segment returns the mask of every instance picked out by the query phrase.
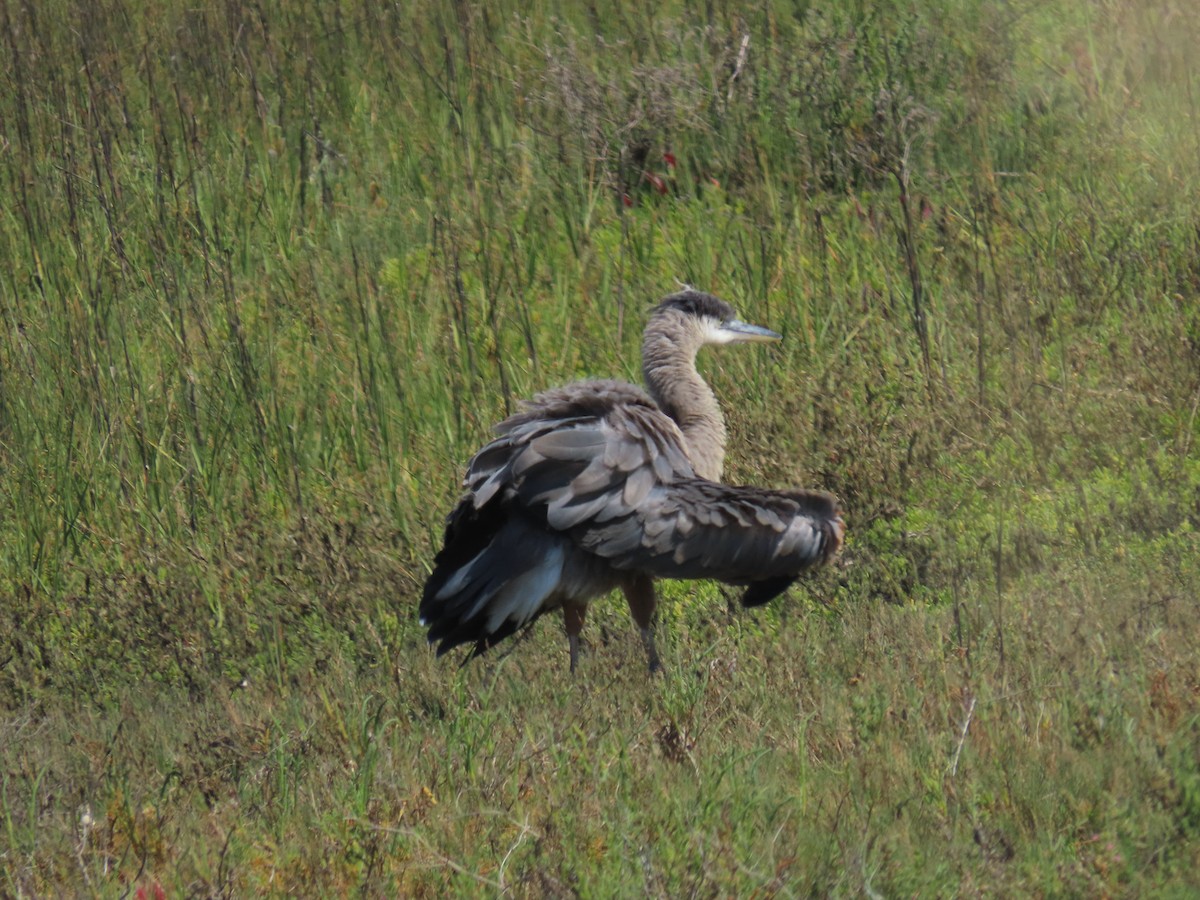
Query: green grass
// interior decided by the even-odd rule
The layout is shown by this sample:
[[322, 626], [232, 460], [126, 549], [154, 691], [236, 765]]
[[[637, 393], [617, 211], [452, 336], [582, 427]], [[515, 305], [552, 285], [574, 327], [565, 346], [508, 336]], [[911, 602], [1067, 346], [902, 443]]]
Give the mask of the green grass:
[[[317, 3], [147, 7], [113, 1], [0, 6], [0, 871], [2, 895], [547, 895], [1188, 896], [1200, 870], [1200, 455], [1200, 121], [1196, 18], [1182, 1], [984, 4], [953, 1], [742, 5]], [[427, 650], [414, 611], [467, 458], [521, 396], [583, 376], [636, 378], [643, 313], [681, 280], [715, 292], [787, 337], [778, 347], [709, 351], [701, 360], [731, 422], [730, 481], [832, 489], [849, 511], [844, 557], [767, 609], [748, 614], [716, 585], [666, 584], [659, 634], [667, 673], [648, 680], [635, 631], [618, 601], [595, 604], [580, 672], [571, 679], [557, 622], [461, 670]]]

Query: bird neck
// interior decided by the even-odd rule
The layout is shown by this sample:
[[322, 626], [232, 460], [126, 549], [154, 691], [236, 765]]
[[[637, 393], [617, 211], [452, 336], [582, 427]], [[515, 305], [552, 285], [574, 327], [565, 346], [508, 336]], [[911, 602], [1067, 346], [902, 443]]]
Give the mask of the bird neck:
[[725, 424], [715, 394], [697, 371], [695, 361], [699, 346], [681, 343], [674, 337], [658, 332], [653, 323], [647, 329], [643, 343], [643, 373], [649, 392], [656, 403], [679, 427], [685, 439], [689, 458], [697, 475], [708, 480], [719, 481], [722, 476], [726, 437]]

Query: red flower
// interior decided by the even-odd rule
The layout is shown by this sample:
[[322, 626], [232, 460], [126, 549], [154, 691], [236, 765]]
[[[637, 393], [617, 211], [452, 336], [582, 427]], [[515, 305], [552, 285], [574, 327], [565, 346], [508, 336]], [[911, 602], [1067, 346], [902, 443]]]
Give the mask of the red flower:
[[668, 190], [667, 184], [663, 178], [655, 173], [645, 172], [644, 177], [652, 186], [659, 193], [663, 195], [667, 194]]

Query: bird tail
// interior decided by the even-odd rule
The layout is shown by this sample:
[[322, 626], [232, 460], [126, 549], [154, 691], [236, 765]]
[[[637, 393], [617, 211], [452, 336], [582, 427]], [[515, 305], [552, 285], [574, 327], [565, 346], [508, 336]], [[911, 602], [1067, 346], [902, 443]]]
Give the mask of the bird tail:
[[499, 503], [491, 503], [477, 509], [471, 497], [464, 498], [448, 520], [444, 548], [436, 557], [434, 570], [426, 584], [419, 610], [421, 624], [428, 628], [428, 641], [437, 644], [438, 657], [460, 644], [475, 643], [473, 658], [538, 617], [544, 610], [545, 601], [558, 589], [562, 574], [565, 551], [558, 543], [539, 555], [529, 550], [544, 542], [546, 536], [532, 534], [520, 521], [504, 517]]

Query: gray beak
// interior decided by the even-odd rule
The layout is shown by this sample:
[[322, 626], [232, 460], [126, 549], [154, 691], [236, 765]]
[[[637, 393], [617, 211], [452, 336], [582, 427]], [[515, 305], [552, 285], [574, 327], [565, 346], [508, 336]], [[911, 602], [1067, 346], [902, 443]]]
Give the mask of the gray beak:
[[745, 342], [749, 341], [760, 342], [782, 340], [782, 335], [767, 328], [743, 322], [736, 319], [731, 319], [721, 324], [721, 329], [730, 334], [730, 342]]

